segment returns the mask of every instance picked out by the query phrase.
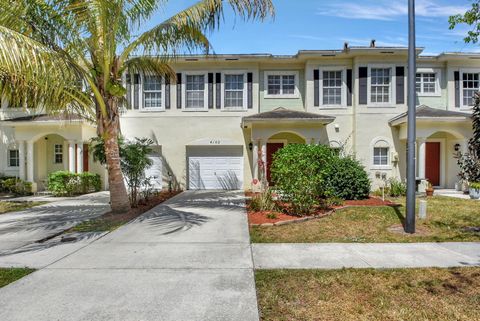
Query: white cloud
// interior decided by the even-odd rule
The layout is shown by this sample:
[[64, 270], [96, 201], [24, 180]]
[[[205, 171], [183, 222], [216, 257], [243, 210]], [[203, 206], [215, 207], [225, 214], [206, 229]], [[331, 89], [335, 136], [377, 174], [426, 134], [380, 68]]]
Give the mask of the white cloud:
[[[370, 1], [360, 4], [356, 1], [348, 0], [352, 2], [338, 2], [327, 5], [318, 10], [317, 14], [321, 15], [352, 19], [381, 20], [387, 21], [397, 19], [406, 16], [408, 12], [407, 0], [390, 0]], [[431, 17], [447, 17], [454, 14], [463, 13], [469, 8], [458, 5], [445, 5], [438, 2], [438, 0], [418, 0], [416, 4], [416, 15], [419, 17], [433, 18]]]

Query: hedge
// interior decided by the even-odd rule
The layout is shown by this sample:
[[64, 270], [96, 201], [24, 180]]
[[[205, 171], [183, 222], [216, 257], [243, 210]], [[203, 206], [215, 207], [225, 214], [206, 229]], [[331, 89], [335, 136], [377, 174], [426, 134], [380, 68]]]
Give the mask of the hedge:
[[15, 177], [11, 177], [3, 176], [4, 177], [0, 177], [0, 192], [8, 193], [12, 193], [19, 196], [30, 195], [32, 194], [32, 184], [31, 182], [27, 182]]
[[55, 196], [70, 196], [90, 193], [100, 191], [101, 187], [101, 182], [100, 175], [87, 172], [82, 173], [78, 174], [65, 171], [57, 171], [49, 174], [48, 179], [48, 190]]

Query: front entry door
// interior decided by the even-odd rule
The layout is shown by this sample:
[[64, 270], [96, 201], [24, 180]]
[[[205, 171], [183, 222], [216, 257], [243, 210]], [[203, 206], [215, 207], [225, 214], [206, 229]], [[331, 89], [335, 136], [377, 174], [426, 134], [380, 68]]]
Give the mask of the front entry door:
[[284, 147], [284, 143], [267, 143], [267, 154], [266, 156], [267, 166], [266, 170], [267, 174], [267, 182], [268, 180], [270, 186], [273, 185], [273, 181], [272, 183], [271, 178], [270, 166], [272, 162], [273, 158], [273, 155], [280, 149]]
[[433, 186], [440, 186], [440, 159], [441, 153], [440, 142], [426, 142], [426, 146], [425, 174], [426, 178]]

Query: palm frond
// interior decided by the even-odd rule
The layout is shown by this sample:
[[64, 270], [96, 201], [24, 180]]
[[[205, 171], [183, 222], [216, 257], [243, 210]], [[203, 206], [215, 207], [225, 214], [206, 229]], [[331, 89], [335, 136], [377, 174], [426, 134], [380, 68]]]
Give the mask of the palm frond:
[[169, 64], [169, 60], [165, 57], [145, 56], [137, 56], [139, 57], [134, 57], [127, 60], [124, 65], [124, 68], [130, 72], [139, 72], [145, 74], [157, 75], [167, 77], [171, 79], [176, 79], [176, 74]]

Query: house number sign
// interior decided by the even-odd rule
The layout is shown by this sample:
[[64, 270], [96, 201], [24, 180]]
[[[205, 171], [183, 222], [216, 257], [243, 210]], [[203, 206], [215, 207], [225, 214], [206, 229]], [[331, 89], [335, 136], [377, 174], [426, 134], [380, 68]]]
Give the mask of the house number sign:
[[213, 139], [211, 140], [210, 141], [210, 145], [219, 145], [221, 144], [221, 140], [219, 139]]

